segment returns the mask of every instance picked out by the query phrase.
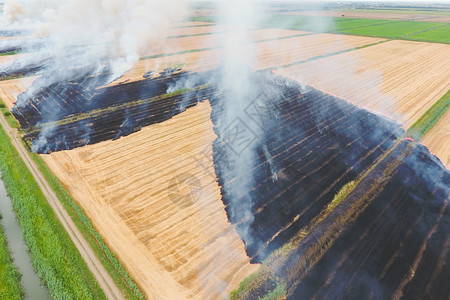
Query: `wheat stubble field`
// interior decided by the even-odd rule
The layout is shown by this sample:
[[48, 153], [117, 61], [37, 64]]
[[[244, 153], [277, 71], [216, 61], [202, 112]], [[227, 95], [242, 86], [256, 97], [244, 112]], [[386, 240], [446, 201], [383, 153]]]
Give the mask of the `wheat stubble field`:
[[450, 168], [450, 127], [450, 111], [447, 111], [444, 115], [440, 120], [431, 130], [424, 138], [422, 142], [440, 159], [447, 168]]
[[[145, 128], [138, 134], [69, 151], [63, 151], [43, 156], [44, 160], [84, 209], [95, 225], [134, 277], [149, 298], [172, 298], [180, 295], [190, 298], [217, 298], [221, 296], [213, 287], [222, 286], [224, 281], [233, 287], [256, 269], [245, 254], [243, 243], [228, 221], [221, 201], [219, 188], [213, 176], [212, 155], [212, 143], [215, 137], [209, 117], [211, 110], [208, 103], [202, 103], [161, 124]], [[195, 176], [202, 188], [200, 195], [191, 204], [190, 199], [176, 199], [176, 193], [183, 194], [183, 179], [187, 176]], [[198, 166], [197, 158], [205, 167]], [[184, 141], [175, 144], [174, 140]]]
[[279, 69], [279, 73], [303, 81], [329, 93], [334, 94], [360, 106], [385, 114], [398, 120], [407, 128], [425, 112], [430, 106], [450, 89], [450, 75], [448, 68], [444, 62], [450, 61], [450, 45], [395, 40], [365, 48], [298, 65]]

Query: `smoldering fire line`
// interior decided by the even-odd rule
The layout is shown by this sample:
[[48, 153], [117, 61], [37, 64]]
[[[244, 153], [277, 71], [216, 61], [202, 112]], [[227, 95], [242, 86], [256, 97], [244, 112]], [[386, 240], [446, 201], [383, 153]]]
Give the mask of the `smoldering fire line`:
[[35, 83], [34, 90], [44, 88], [61, 81], [73, 79], [77, 75], [67, 70], [78, 70], [86, 67], [101, 70], [105, 64], [111, 71], [111, 80], [120, 76], [134, 65], [143, 54], [147, 53], [154, 47], [159, 47], [169, 35], [168, 31], [174, 22], [182, 19], [185, 12], [186, 0], [178, 0], [169, 2], [136, 0], [95, 2], [74, 0], [64, 2], [36, 0], [31, 1], [11, 0], [5, 3], [4, 12], [0, 18], [0, 23], [6, 34], [16, 34], [25, 29], [33, 38], [20, 40], [12, 39], [2, 41], [1, 49], [20, 49], [26, 52], [33, 50], [33, 55], [20, 57], [16, 61], [0, 67], [0, 73], [12, 74], [23, 73], [19, 70], [27, 70], [37, 65], [41, 73], [47, 74], [46, 79]]
[[[222, 191], [222, 199], [230, 222], [235, 225], [253, 262], [261, 262], [268, 258], [273, 251], [288, 243], [304, 228], [313, 222], [331, 202], [338, 191], [372, 166], [375, 161], [390, 150], [404, 134], [401, 124], [358, 107], [344, 100], [270, 73], [250, 73], [246, 75], [259, 88], [252, 93], [248, 106], [231, 122], [224, 118], [226, 105], [223, 88], [213, 82], [221, 82], [223, 73], [219, 70], [202, 74], [178, 73], [172, 78], [149, 79], [138, 82], [120, 85], [102, 94], [127, 96], [118, 98], [118, 104], [132, 96], [128, 91], [141, 89], [134, 97], [150, 94], [163, 94], [176, 85], [183, 93], [162, 101], [137, 105], [135, 110], [125, 107], [119, 111], [100, 114], [95, 118], [87, 118], [59, 126], [54, 137], [49, 140], [62, 147], [68, 147], [72, 138], [89, 143], [95, 143], [107, 137], [100, 132], [107, 131], [113, 132], [106, 139], [112, 139], [126, 129], [123, 124], [128, 122], [127, 130], [136, 131], [150, 123], [146, 116], [160, 116], [152, 122], [163, 122], [180, 112], [180, 102], [188, 103], [185, 108], [195, 105], [200, 101], [210, 101], [212, 108], [211, 117], [217, 137], [213, 145], [213, 156], [217, 179]], [[408, 189], [415, 185], [428, 186], [437, 205], [441, 201], [446, 189], [444, 182], [449, 179], [448, 171], [423, 148], [418, 147], [414, 155], [408, 155], [400, 170], [396, 172], [394, 182], [385, 187], [387, 193], [400, 185]], [[254, 151], [256, 155], [250, 171], [255, 176], [246, 189], [235, 184], [242, 179], [234, 166], [245, 151]], [[289, 287], [295, 294], [311, 293], [310, 286], [306, 282], [300, 285], [295, 284]], [[49, 94], [38, 103], [42, 107], [53, 101], [64, 101]], [[183, 90], [183, 83], [188, 83], [190, 87], [207, 86], [198, 91]], [[255, 125], [263, 129], [261, 136], [255, 137]], [[377, 194], [375, 204], [383, 200], [387, 194]], [[374, 292], [385, 294], [386, 291], [373, 284]], [[114, 129], [103, 121], [116, 119]], [[39, 123], [39, 118], [28, 118], [25, 113], [21, 118]], [[354, 287], [374, 281], [367, 277], [368, 282], [358, 281]], [[363, 196], [366, 191], [363, 186], [359, 187], [358, 194]], [[300, 275], [308, 278], [316, 276], [314, 272]], [[55, 142], [63, 136], [67, 144]], [[91, 126], [97, 122], [107, 127]], [[420, 170], [427, 170], [426, 174], [418, 175]], [[92, 131], [80, 130], [87, 127]], [[334, 255], [326, 254], [325, 259]], [[185, 76], [193, 76], [191, 81]], [[363, 264], [364, 268], [373, 266]], [[384, 235], [389, 238], [387, 230]]]
[[[145, 79], [139, 82], [128, 83], [100, 90], [90, 91], [82, 88], [83, 84], [72, 82], [63, 87], [55, 86], [42, 91], [36, 99], [24, 101], [33, 105], [17, 106], [12, 110], [24, 130], [31, 130], [26, 137], [38, 152], [43, 153], [69, 149], [123, 136], [138, 131], [145, 126], [164, 121], [198, 103], [209, 99], [213, 108], [211, 116], [218, 138], [214, 145], [216, 172], [223, 190], [224, 200], [232, 222], [238, 224], [238, 229], [253, 222], [263, 222], [267, 213], [276, 209], [268, 204], [280, 205], [279, 201], [292, 201], [291, 196], [303, 194], [306, 200], [316, 197], [323, 191], [319, 186], [311, 191], [310, 176], [326, 176], [320, 181], [334, 183], [328, 190], [326, 198], [322, 195], [322, 205], [326, 204], [334, 194], [346, 181], [352, 179], [386, 149], [402, 133], [400, 126], [354, 106], [341, 99], [321, 93], [311, 88], [269, 73], [252, 73], [245, 75], [260, 87], [251, 94], [247, 105], [235, 119], [225, 119], [226, 100], [223, 89], [216, 84], [206, 84], [213, 82], [221, 82], [223, 74], [220, 70], [201, 74], [179, 73], [170, 78]], [[289, 238], [289, 234], [280, 236], [262, 253], [259, 244], [265, 244], [278, 229], [264, 229], [260, 223], [258, 231], [246, 234], [253, 237], [246, 240], [249, 255], [259, 262], [269, 253]], [[241, 193], [233, 194], [234, 184], [241, 179], [233, 166], [246, 151], [253, 151], [256, 155], [251, 171], [255, 173], [255, 181]], [[181, 85], [176, 85], [183, 93], [165, 98], [160, 101], [137, 102], [141, 99], [151, 99], [165, 94], [168, 87], [174, 86], [174, 82], [182, 82], [205, 87], [199, 90], [184, 90]], [[51, 132], [36, 131], [42, 119], [55, 106], [62, 107], [59, 120], [55, 118]], [[332, 166], [337, 173], [329, 174], [317, 169], [324, 164]], [[309, 207], [302, 202], [297, 204], [293, 212], [302, 207], [313, 217], [315, 212], [308, 212]], [[319, 156], [312, 156], [311, 151], [315, 146], [323, 149]], [[250, 203], [244, 214], [242, 208], [232, 203]], [[303, 226], [306, 218], [290, 230]], [[307, 164], [300, 168], [299, 157]], [[360, 136], [370, 131], [370, 136]], [[232, 197], [240, 200], [231, 202]], [[94, 110], [102, 113], [91, 114]], [[347, 151], [352, 154], [343, 155]], [[379, 123], [384, 126], [374, 126]]]

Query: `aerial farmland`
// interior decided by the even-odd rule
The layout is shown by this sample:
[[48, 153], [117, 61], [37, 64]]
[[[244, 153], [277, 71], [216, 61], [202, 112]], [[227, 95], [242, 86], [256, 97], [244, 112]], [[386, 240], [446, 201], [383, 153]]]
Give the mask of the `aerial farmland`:
[[[450, 206], [450, 4], [341, 2], [179, 2], [169, 5], [154, 0], [93, 3], [86, 11], [81, 3], [74, 0], [64, 4], [41, 1], [27, 5], [17, 0], [4, 3], [0, 33], [0, 170], [7, 193], [0, 201], [10, 204], [13, 210], [0, 212], [17, 219], [19, 234], [0, 219], [0, 256], [5, 263], [0, 269], [0, 299], [32, 299], [32, 294], [51, 299], [418, 299], [447, 299], [450, 294], [449, 230]], [[15, 238], [26, 255], [15, 255]]]

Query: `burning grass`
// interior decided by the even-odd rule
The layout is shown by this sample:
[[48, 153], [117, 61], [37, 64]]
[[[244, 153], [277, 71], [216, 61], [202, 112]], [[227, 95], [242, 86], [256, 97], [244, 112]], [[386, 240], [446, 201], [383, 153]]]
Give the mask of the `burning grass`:
[[[16, 268], [12, 260], [4, 233], [2, 225], [0, 223], [0, 298], [5, 299], [12, 299], [10, 300], [22, 299], [24, 295], [24, 291], [20, 283], [21, 275]], [[1, 213], [0, 215], [0, 221], [2, 218]]]
[[[247, 252], [255, 262], [264, 260], [269, 253], [290, 240], [299, 231], [320, 215], [342, 187], [353, 180], [389, 148], [400, 134], [399, 124], [384, 120], [377, 116], [334, 97], [313, 89], [301, 95], [294, 87], [272, 86], [269, 79], [266, 88], [272, 91], [280, 89], [279, 94], [283, 99], [277, 106], [278, 118], [264, 120], [265, 132], [259, 139], [267, 142], [266, 151], [257, 148], [258, 160], [253, 170], [256, 179], [250, 195], [253, 206], [252, 211], [253, 217], [252, 221], [239, 216], [239, 211], [233, 206], [238, 206], [227, 192], [226, 181], [239, 180], [239, 174], [232, 173], [232, 168], [226, 165], [227, 159], [222, 158], [220, 140], [215, 144], [215, 162], [224, 201], [231, 222], [237, 224], [238, 230], [248, 225], [251, 230], [251, 238], [246, 242]], [[221, 104], [220, 99], [212, 99], [213, 110], [212, 119], [217, 127], [215, 132], [220, 132], [220, 124]], [[278, 219], [275, 227], [272, 219]], [[372, 134], [375, 127], [378, 133]], [[274, 171], [273, 165], [278, 166]], [[245, 234], [242, 238], [246, 240]]]
[[[283, 171], [279, 174], [282, 179], [284, 174], [288, 174], [288, 177], [293, 178], [298, 175], [299, 182], [292, 182], [292, 185], [287, 184], [285, 188], [288, 192], [284, 194], [287, 199], [296, 199], [295, 196], [303, 193], [295, 190], [295, 185], [301, 183], [310, 188], [306, 192], [312, 195], [317, 192], [313, 187], [308, 180], [317, 176], [323, 176], [327, 180], [320, 181], [326, 187], [332, 187], [326, 189], [326, 196], [322, 195], [321, 202], [316, 205], [321, 207], [320, 208], [314, 207], [314, 210], [305, 210], [306, 218], [308, 220], [314, 219], [315, 213], [319, 212], [319, 214], [325, 210], [325, 216], [329, 213], [333, 211], [336, 207], [345, 197], [355, 184], [345, 185], [348, 180], [351, 180], [351, 176], [346, 176], [350, 173], [354, 171], [351, 167], [347, 166], [347, 168], [339, 164], [340, 160], [337, 158], [339, 154], [334, 153], [336, 145], [333, 145], [332, 139], [329, 140], [319, 137], [319, 134], [314, 133], [312, 129], [306, 128], [306, 131], [310, 130], [311, 135], [307, 137], [309, 138], [308, 141], [312, 144], [326, 148], [330, 151], [329, 156], [324, 155], [321, 159], [315, 159], [312, 155], [308, 154], [308, 149], [305, 145], [305, 149], [290, 147], [288, 143], [284, 145], [280, 142], [280, 145], [284, 146], [290, 151], [287, 152], [292, 153], [293, 164], [288, 163], [286, 167], [287, 171]], [[297, 236], [300, 241], [307, 236], [309, 231], [305, 230], [296, 220], [293, 216], [285, 218], [292, 222], [293, 226], [286, 235], [277, 235], [278, 232], [269, 228], [268, 232], [262, 232], [262, 235], [266, 235], [270, 238], [275, 236], [275, 241], [274, 245], [283, 243], [289, 240], [289, 239], [285, 237], [290, 235], [297, 230], [298, 235]], [[60, 125], [66, 125], [64, 124], [74, 123], [74, 127], [67, 127], [64, 132], [70, 132], [71, 128], [84, 125], [75, 121], [86, 120], [91, 117], [99, 117], [102, 115], [108, 115], [108, 113], [117, 112], [119, 108], [103, 108], [104, 110], [97, 111], [98, 114], [94, 115], [93, 112], [89, 112], [75, 116], [68, 116], [66, 119], [67, 123], [60, 123]], [[368, 164], [370, 165], [370, 161], [372, 160], [385, 150], [389, 143], [383, 144], [381, 140], [380, 143], [376, 145], [364, 145], [363, 149], [374, 149], [375, 153], [368, 153], [367, 156], [363, 155], [360, 157], [363, 164], [355, 163], [359, 168]], [[274, 278], [267, 276], [264, 282], [270, 282], [270, 284], [265, 284], [262, 290], [258, 290], [259, 295], [263, 297], [275, 291], [279, 291], [282, 289], [276, 287], [285, 287], [285, 285], [275, 277]], [[326, 131], [331, 130], [335, 130], [335, 128], [341, 128], [352, 129], [355, 123], [356, 122], [341, 123], [340, 119], [334, 115], [333, 115], [330, 122], [326, 122], [321, 129]], [[296, 113], [301, 113], [304, 108], [308, 108], [308, 104], [303, 107], [299, 106], [286, 107], [287, 113], [283, 116], [285, 121], [289, 123], [290, 122], [295, 125], [294, 121]], [[282, 248], [281, 252], [277, 252], [278, 254], [282, 253], [286, 253], [286, 255], [279, 255], [286, 258], [290, 252], [294, 249], [293, 244], [286, 243], [287, 246]], [[347, 141], [348, 148], [349, 147], [360, 155], [359, 151], [363, 151], [364, 150], [353, 149], [354, 143], [358, 144], [358, 139], [352, 140], [353, 139], [346, 140], [347, 136], [343, 138]], [[246, 282], [246, 283], [238, 294], [241, 294], [242, 291], [247, 290], [256, 277], [251, 280]], [[375, 121], [372, 117], [364, 115], [359, 118], [361, 120], [368, 120], [369, 124], [371, 124]], [[343, 110], [343, 116], [350, 115], [357, 112], [349, 108], [348, 110]], [[345, 177], [339, 177], [338, 181], [332, 181], [334, 175], [335, 175], [342, 171]], [[290, 201], [287, 205], [287, 211], [295, 211], [295, 206], [293, 209], [292, 204], [296, 201]], [[179, 97], [181, 93], [186, 94], [190, 92], [190, 90], [183, 89], [178, 91], [180, 94], [174, 95]], [[157, 103], [158, 105], [162, 102], [167, 102], [168, 98], [163, 98], [159, 100], [166, 100], [164, 101], [151, 101], [150, 103]], [[280, 195], [274, 194], [273, 197], [276, 201], [282, 201]], [[161, 109], [170, 111], [174, 107], [164, 107], [164, 104], [161, 104]], [[170, 265], [170, 270], [177, 269], [179, 262], [175, 262], [175, 266]], [[267, 161], [262, 164], [261, 170], [268, 167], [268, 163]], [[284, 141], [294, 142], [298, 142], [298, 140], [286, 138]], [[133, 107], [138, 107], [139, 105], [148, 103], [141, 103], [136, 102]], [[276, 191], [281, 194], [284, 193], [283, 187]], [[289, 156], [280, 152], [280, 157], [285, 158]], [[259, 216], [262, 218], [268, 216], [264, 212]], [[126, 105], [120, 108], [130, 109], [132, 107]], [[131, 114], [132, 117], [141, 116], [139, 114]], [[282, 219], [283, 215], [276, 215], [276, 217]], [[227, 206], [229, 204], [225, 196], [224, 197]], [[370, 127], [372, 126], [367, 125], [368, 128], [376, 128], [376, 126]], [[321, 192], [325, 192], [323, 188], [319, 187]], [[302, 157], [302, 159], [296, 159], [295, 156]], [[314, 108], [309, 107], [310, 111], [314, 111]], [[276, 146], [276, 142], [271, 141], [272, 144]], [[69, 158], [67, 162], [73, 162]], [[138, 207], [145, 204], [137, 204]], [[285, 224], [289, 229], [289, 223]], [[329, 199], [332, 203], [327, 204]], [[310, 165], [303, 163], [310, 162]], [[287, 127], [282, 130], [287, 131]], [[327, 170], [331, 174], [326, 174]], [[261, 211], [265, 211], [262, 206]], [[299, 219], [303, 222], [303, 217]], [[281, 228], [285, 227], [278, 224]], [[257, 179], [263, 180], [263, 177]], [[339, 127], [335, 125], [339, 123]], [[90, 154], [86, 154], [86, 156], [90, 156]], [[273, 181], [273, 177], [269, 178]], [[122, 191], [117, 192], [122, 194]], [[300, 172], [301, 176], [297, 174]], [[338, 190], [342, 187], [341, 191]], [[167, 120], [164, 117], [163, 120]], [[267, 131], [271, 131], [269, 128]], [[269, 150], [273, 150], [271, 147]], [[118, 123], [120, 126], [121, 122]], [[108, 129], [109, 124], [107, 124]], [[104, 165], [109, 165], [109, 163]], [[138, 172], [137, 174], [142, 174]], [[268, 205], [270, 208], [270, 203]], [[272, 248], [276, 246], [271, 246]]]
[[78, 114], [64, 119], [62, 119], [53, 124], [51, 123], [47, 123], [39, 124], [37, 128], [27, 131], [28, 134], [40, 132], [40, 129], [47, 126], [56, 125], [66, 125], [75, 122], [88, 119], [95, 118], [103, 115], [110, 114], [116, 111], [133, 108], [133, 107], [140, 106], [147, 104], [150, 104], [187, 93], [201, 91], [211, 86], [209, 85], [203, 85], [193, 88], [185, 88], [179, 89], [175, 91], [156, 96], [149, 99], [142, 99], [125, 103], [120, 105], [114, 106], [110, 106], [106, 108], [101, 109], [93, 110], [87, 113]]
[[[275, 106], [281, 112], [279, 117], [264, 125], [266, 134], [262, 138], [268, 141], [266, 152], [271, 153], [272, 159], [262, 149], [258, 150], [260, 162], [255, 169], [258, 181], [254, 189], [257, 205], [254, 209], [255, 222], [252, 226], [257, 243], [247, 242], [248, 252], [255, 261], [259, 261], [280, 244], [287, 244], [272, 257], [270, 264], [280, 266], [281, 262], [273, 257], [287, 258], [299, 241], [306, 237], [310, 229], [308, 225], [322, 216], [321, 212], [325, 209], [325, 216], [330, 213], [329, 202], [334, 207], [338, 204], [335, 195], [343, 195], [338, 191], [389, 148], [398, 133], [398, 125], [367, 112], [333, 96], [324, 94], [311, 88], [304, 94], [300, 93], [300, 87], [290, 82], [286, 83], [284, 79], [261, 73], [253, 76], [260, 78], [260, 88], [279, 90], [283, 100]], [[135, 231], [146, 245], [155, 237], [139, 229], [142, 211], [136, 212], [133, 207], [151, 206], [154, 213], [152, 219], [156, 218], [157, 212], [161, 208], [155, 204], [141, 203], [139, 199], [132, 198], [126, 205], [116, 195], [135, 194], [131, 190], [127, 192], [123, 182], [115, 183], [115, 176], [109, 179], [107, 186], [118, 190], [110, 194], [94, 186], [102, 184], [96, 181], [106, 178], [90, 171], [97, 166], [92, 163], [92, 158], [102, 154], [93, 155], [88, 149], [87, 154], [71, 155], [56, 153], [46, 158], [47, 163], [70, 185], [74, 178], [71, 170], [77, 170], [79, 186], [93, 182], [89, 196], [77, 196], [77, 200], [91, 199], [91, 195], [102, 193], [105, 200], [118, 210], [122, 219]], [[179, 106], [168, 103], [168, 97], [162, 101], [154, 101], [150, 115], [159, 115], [160, 110], [164, 113], [155, 121], [162, 123], [164, 142], [157, 140], [148, 142], [157, 145], [152, 151], [140, 144], [132, 149], [163, 157], [168, 153], [158, 154], [163, 144], [170, 140], [167, 132], [172, 126], [165, 128], [163, 124], [171, 124], [180, 117], [184, 125], [186, 119], [172, 113]], [[256, 277], [262, 284], [253, 287], [253, 280], [248, 280], [237, 294], [245, 293], [248, 287], [262, 297], [273, 293], [278, 294], [277, 286], [284, 286], [281, 279], [263, 268], [262, 278]], [[168, 259], [152, 252], [160, 261], [161, 265], [190, 288], [195, 287], [191, 278], [179, 273], [187, 258], [168, 263]], [[211, 102], [213, 109], [211, 117], [216, 126], [220, 126], [220, 118], [223, 101], [220, 94], [210, 91], [209, 96], [213, 96]], [[234, 215], [229, 197], [226, 193], [222, 193], [226, 211], [231, 222], [239, 229], [245, 222]], [[191, 124], [203, 118], [192, 117], [189, 126], [179, 125], [174, 133], [177, 140], [183, 135], [181, 128], [189, 128], [191, 138], [199, 124]], [[216, 156], [214, 161], [219, 172], [219, 184], [223, 184], [223, 176], [230, 176]], [[117, 161], [108, 161], [119, 155], [108, 154], [98, 164], [103, 166], [118, 165]], [[283, 167], [276, 174], [281, 179], [275, 180], [269, 161]], [[138, 126], [145, 126], [145, 119], [140, 118], [140, 113], [130, 115]], [[97, 153], [115, 151], [126, 154], [128, 150], [120, 150], [116, 144], [111, 148]], [[186, 92], [182, 95], [189, 98], [193, 97], [190, 90], [181, 89], [177, 93]], [[127, 169], [136, 162], [132, 157], [127, 157]], [[158, 172], [152, 162], [152, 170], [158, 174], [168, 171], [166, 166]], [[206, 103], [194, 101], [192, 105], [205, 107]], [[375, 127], [377, 131], [376, 138], [363, 132], [373, 132]], [[152, 188], [154, 195], [161, 195], [160, 188]], [[146, 183], [157, 182], [161, 185], [161, 176]], [[277, 218], [277, 225], [266, 221]], [[102, 130], [111, 131], [103, 122]], [[215, 156], [220, 145], [214, 145]], [[294, 235], [296, 242], [291, 244], [290, 240]], [[183, 96], [174, 102], [185, 101]], [[141, 154], [137, 168], [141, 168]], [[120, 250], [122, 257], [128, 255]], [[310, 151], [320, 147], [321, 151]], [[123, 140], [122, 147], [128, 147]], [[94, 209], [86, 205], [84, 209]], [[177, 256], [184, 257], [182, 251]], [[171, 158], [163, 161], [171, 161], [175, 158]], [[76, 161], [76, 167], [70, 167]], [[304, 118], [297, 118], [300, 113]], [[182, 148], [191, 149], [190, 145]], [[142, 170], [133, 174], [141, 174]], [[313, 184], [316, 180], [320, 185]], [[270, 113], [268, 117], [275, 118]], [[109, 175], [116, 173], [108, 171]], [[125, 262], [131, 264], [128, 258]], [[106, 146], [99, 144], [99, 148]], [[347, 192], [348, 186], [343, 189]], [[149, 228], [146, 224], [143, 228]]]

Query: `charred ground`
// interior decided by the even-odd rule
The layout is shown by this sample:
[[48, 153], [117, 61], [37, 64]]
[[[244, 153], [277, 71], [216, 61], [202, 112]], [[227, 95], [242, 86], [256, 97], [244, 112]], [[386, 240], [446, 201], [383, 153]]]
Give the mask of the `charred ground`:
[[[253, 262], [265, 262], [259, 280], [237, 294], [241, 298], [252, 299], [269, 293], [278, 285], [282, 285], [291, 298], [325, 298], [338, 294], [351, 298], [402, 296], [406, 299], [416, 295], [442, 299], [449, 292], [444, 280], [449, 277], [448, 252], [449, 210], [448, 205], [450, 173], [426, 148], [414, 142], [401, 139], [404, 133], [400, 124], [350, 104], [344, 100], [272, 74], [258, 73], [253, 75], [259, 87], [254, 93], [257, 97], [247, 107], [248, 120], [237, 119], [240, 126], [252, 130], [247, 121], [263, 128], [261, 136], [255, 136], [256, 144], [246, 146], [257, 152], [257, 161], [251, 173], [254, 177], [253, 185], [245, 198], [235, 200], [227, 187], [227, 183], [242, 180], [233, 170], [233, 155], [239, 155], [239, 150], [229, 148], [227, 133], [232, 126], [222, 120], [224, 105], [223, 93], [211, 79], [219, 77], [212, 72], [201, 74], [169, 71], [166, 75], [98, 89], [93, 78], [56, 84], [32, 94], [22, 93], [12, 111], [26, 133], [25, 138], [35, 152], [44, 153], [70, 149], [117, 138], [139, 131], [142, 127], [165, 121], [202, 101], [210, 100], [212, 108], [211, 118], [218, 136], [213, 146], [214, 166], [229, 220], [237, 229]], [[336, 194], [349, 182], [359, 183], [333, 211], [326, 211]], [[244, 201], [250, 201], [251, 215], [243, 214], [240, 205]], [[288, 249], [273, 255], [274, 251], [287, 245]], [[179, 89], [174, 89], [180, 81], [186, 83]]]

